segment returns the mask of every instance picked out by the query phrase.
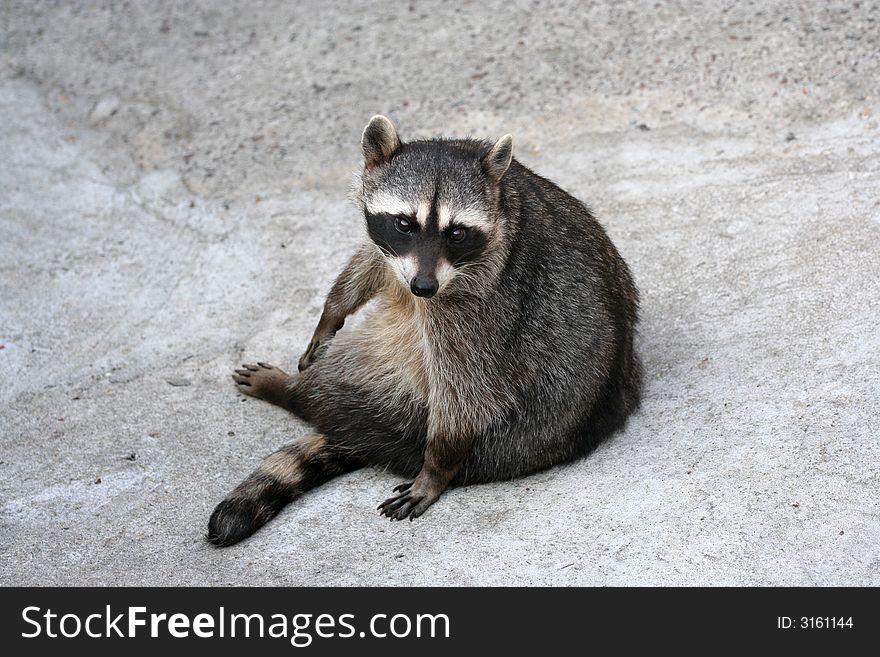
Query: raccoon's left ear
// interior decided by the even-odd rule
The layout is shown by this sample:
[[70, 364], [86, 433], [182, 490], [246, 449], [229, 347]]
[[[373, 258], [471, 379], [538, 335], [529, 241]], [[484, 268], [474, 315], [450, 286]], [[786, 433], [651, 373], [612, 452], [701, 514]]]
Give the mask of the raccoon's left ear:
[[492, 181], [497, 183], [506, 173], [510, 165], [512, 158], [512, 135], [506, 134], [495, 143], [482, 161], [483, 169]]
[[365, 160], [365, 167], [369, 170], [389, 160], [393, 154], [400, 146], [400, 140], [396, 129], [392, 122], [386, 116], [376, 115], [371, 118], [362, 135], [361, 145]]

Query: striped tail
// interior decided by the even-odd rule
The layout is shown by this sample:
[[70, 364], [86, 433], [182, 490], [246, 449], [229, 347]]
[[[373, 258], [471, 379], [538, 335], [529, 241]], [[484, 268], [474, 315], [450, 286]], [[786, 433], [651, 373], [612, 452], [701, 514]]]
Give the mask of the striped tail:
[[216, 507], [209, 520], [207, 539], [216, 546], [230, 546], [250, 536], [280, 512], [283, 507], [306, 491], [354, 468], [356, 464], [342, 457], [330, 448], [324, 435], [308, 435], [290, 445], [284, 447], [267, 457], [257, 469], [241, 483]]

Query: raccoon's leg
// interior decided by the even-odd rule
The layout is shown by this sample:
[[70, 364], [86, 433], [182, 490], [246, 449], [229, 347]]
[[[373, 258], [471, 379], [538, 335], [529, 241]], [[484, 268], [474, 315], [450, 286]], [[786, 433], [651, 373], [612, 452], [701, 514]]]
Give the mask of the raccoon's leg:
[[448, 487], [459, 471], [473, 444], [476, 434], [451, 427], [440, 429], [436, 428], [429, 433], [425, 449], [423, 466], [413, 481], [399, 485], [393, 490], [399, 494], [386, 500], [378, 508], [382, 514], [394, 520], [413, 519], [423, 514], [440, 496]]
[[305, 492], [336, 476], [360, 467], [360, 463], [346, 455], [338, 446], [331, 445], [325, 436], [317, 434], [306, 436], [268, 456], [258, 468], [232, 491], [215, 509], [209, 520], [207, 539], [216, 546], [228, 546], [238, 542], [249, 536], [275, 516], [287, 504]]
[[353, 256], [346, 267], [338, 276], [325, 302], [322, 314], [309, 345], [299, 361], [298, 368], [301, 372], [308, 367], [320, 356], [327, 344], [342, 327], [346, 318], [355, 312], [374, 296], [380, 288], [385, 276], [385, 270], [375, 245], [369, 244], [361, 247]]

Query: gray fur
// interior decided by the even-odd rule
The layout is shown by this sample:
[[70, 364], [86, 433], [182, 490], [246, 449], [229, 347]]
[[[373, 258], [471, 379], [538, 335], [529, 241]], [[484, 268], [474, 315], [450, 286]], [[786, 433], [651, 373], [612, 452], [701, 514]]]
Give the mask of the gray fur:
[[[494, 143], [472, 140], [432, 140], [405, 144], [389, 138], [390, 121], [374, 118], [364, 133], [371, 136], [357, 201], [365, 209], [393, 201], [435, 218], [441, 207], [450, 216], [469, 216], [486, 243], [475, 260], [447, 267], [452, 277], [433, 299], [411, 295], [401, 277], [398, 255], [367, 240], [338, 279], [297, 375], [264, 374], [249, 368], [236, 379], [242, 390], [286, 407], [317, 428], [342, 470], [363, 464], [385, 468], [415, 480], [380, 507], [391, 518], [417, 517], [450, 485], [486, 482], [524, 475], [581, 456], [622, 425], [638, 404], [641, 372], [633, 344], [639, 298], [628, 269], [603, 229], [581, 202], [511, 158], [509, 135]], [[374, 310], [356, 329], [335, 334], [346, 317], [372, 297], [379, 300]], [[387, 155], [382, 147], [396, 141], [394, 151]]]

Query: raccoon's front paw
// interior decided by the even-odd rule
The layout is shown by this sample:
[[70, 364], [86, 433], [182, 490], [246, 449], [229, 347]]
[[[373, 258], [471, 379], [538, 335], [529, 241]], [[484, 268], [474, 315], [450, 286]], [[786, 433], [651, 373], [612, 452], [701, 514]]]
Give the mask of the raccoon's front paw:
[[260, 362], [256, 364], [244, 364], [241, 369], [236, 369], [232, 377], [239, 391], [247, 395], [259, 398], [275, 404], [283, 405], [287, 394], [287, 383], [290, 378], [284, 371], [267, 363]]
[[423, 483], [417, 477], [415, 481], [398, 485], [392, 491], [401, 493], [386, 500], [377, 508], [381, 513], [392, 520], [402, 520], [408, 517], [411, 521], [420, 516], [438, 499], [443, 492], [442, 488]]
[[320, 337], [314, 336], [306, 350], [299, 360], [298, 369], [301, 373], [312, 364], [326, 351], [329, 341], [333, 336]]

